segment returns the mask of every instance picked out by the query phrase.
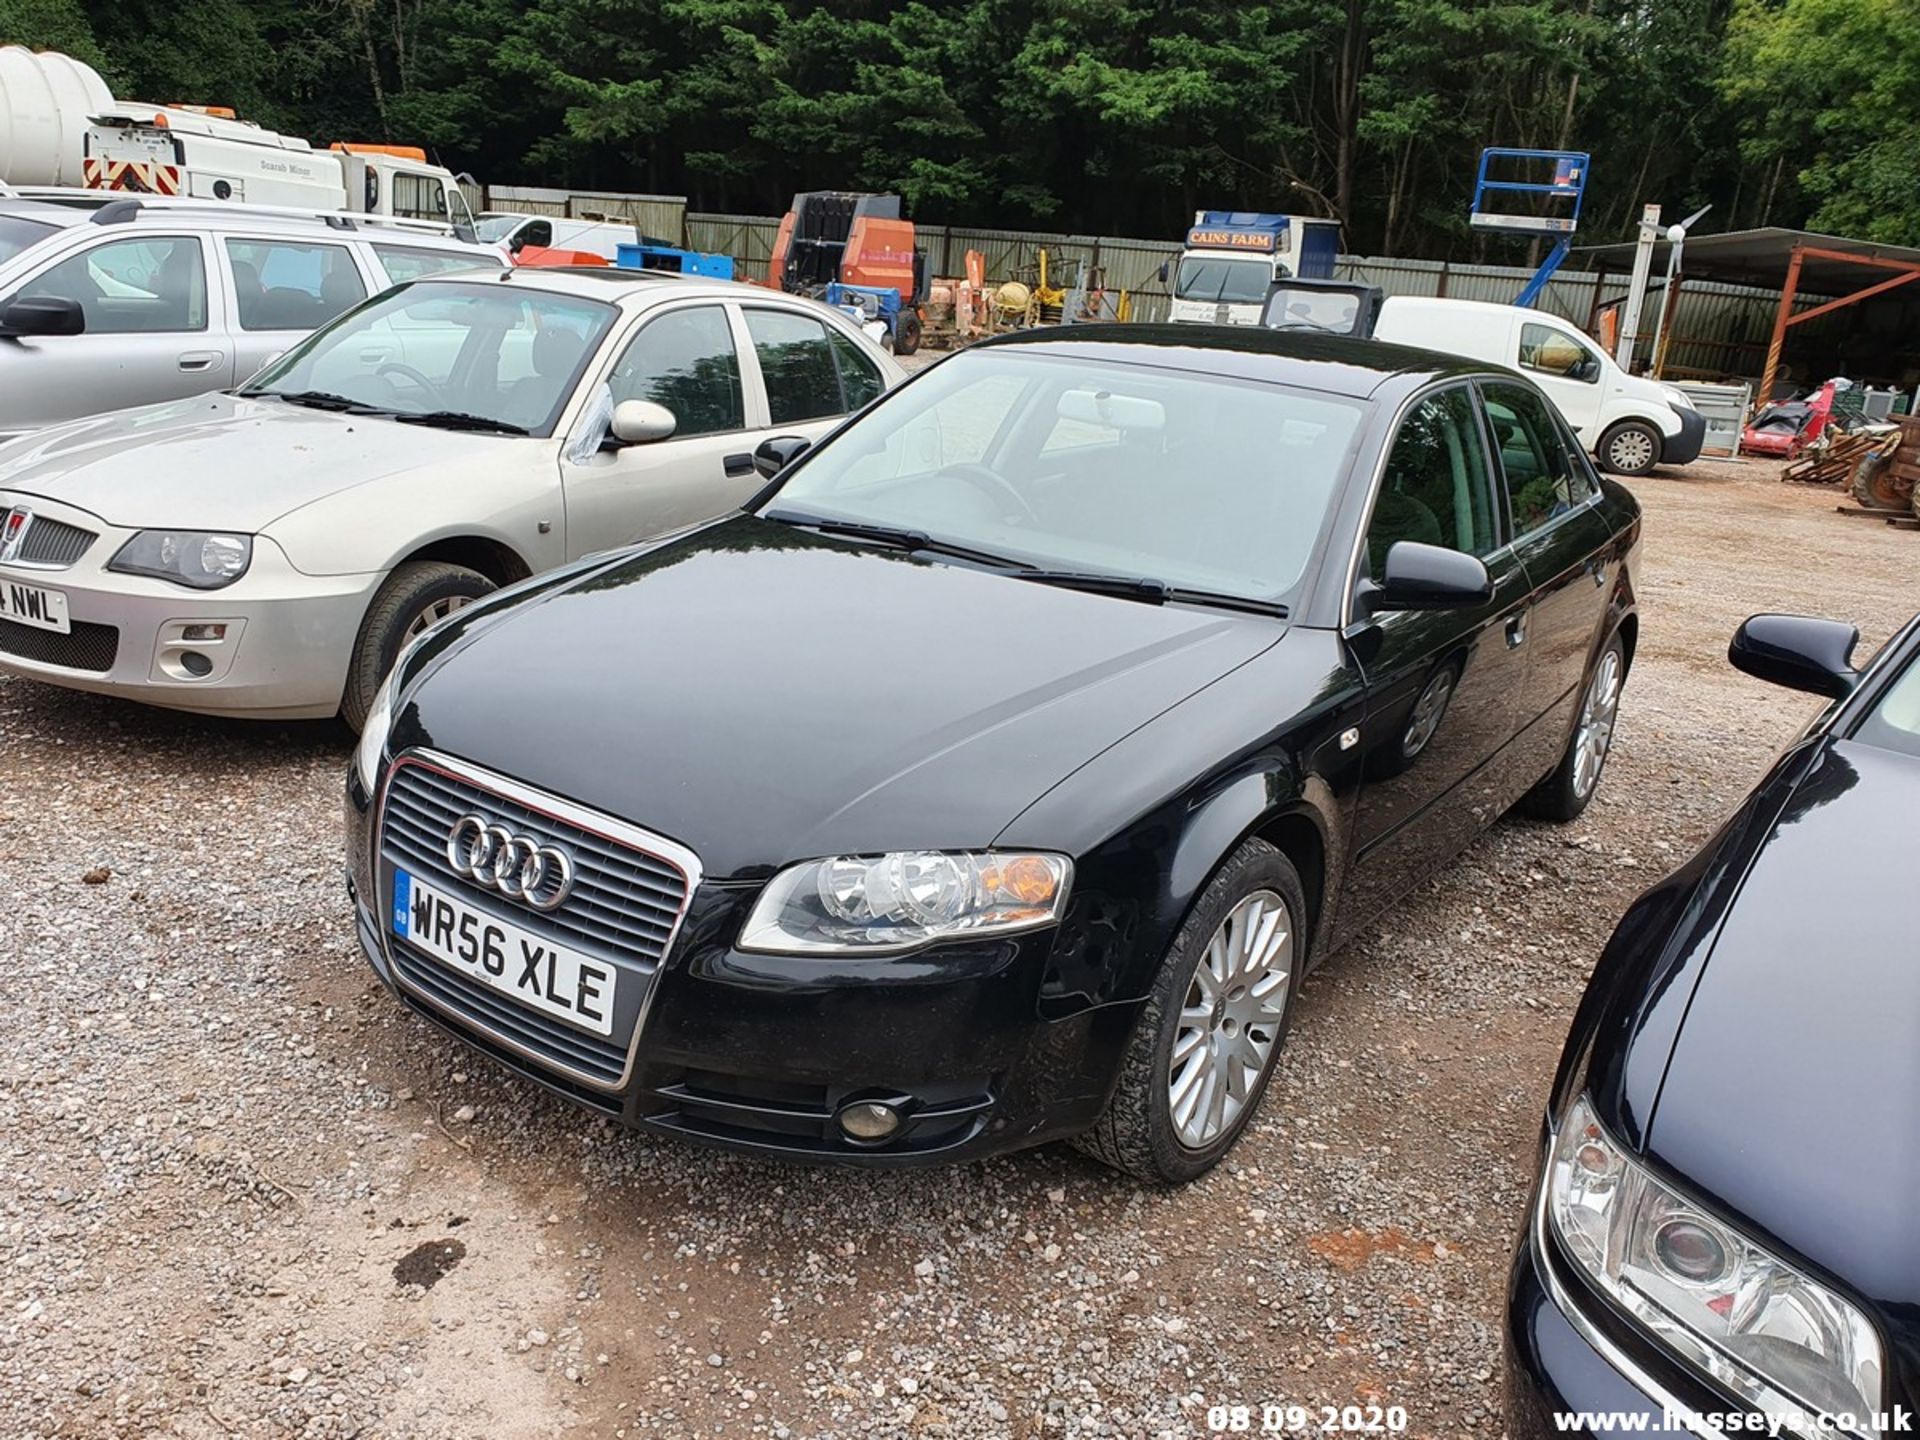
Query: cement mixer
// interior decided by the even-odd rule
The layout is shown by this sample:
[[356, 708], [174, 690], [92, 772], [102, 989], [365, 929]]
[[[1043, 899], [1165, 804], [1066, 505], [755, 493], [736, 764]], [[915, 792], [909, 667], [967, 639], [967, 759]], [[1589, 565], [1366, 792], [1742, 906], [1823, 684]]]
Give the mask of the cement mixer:
[[0, 46], [0, 181], [17, 186], [81, 186], [86, 137], [91, 117], [112, 106], [114, 97], [101, 76], [87, 64], [56, 52], [32, 52], [20, 46]]

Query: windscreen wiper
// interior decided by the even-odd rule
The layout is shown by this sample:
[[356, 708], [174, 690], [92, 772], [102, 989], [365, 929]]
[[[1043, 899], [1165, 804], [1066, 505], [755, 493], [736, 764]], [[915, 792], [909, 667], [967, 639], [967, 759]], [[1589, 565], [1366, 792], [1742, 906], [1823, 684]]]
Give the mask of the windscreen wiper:
[[262, 390], [238, 392], [245, 398], [273, 397], [294, 405], [328, 411], [361, 414], [383, 414], [390, 413], [381, 408], [334, 393], [314, 390], [287, 392]]
[[1029, 562], [944, 541], [917, 529], [864, 522], [845, 521], [782, 510], [762, 512], [760, 518], [835, 535], [889, 545], [911, 552], [932, 553], [1026, 574], [1033, 569]]
[[1023, 569], [1015, 572], [1016, 578], [1094, 593], [1112, 595], [1155, 604], [1182, 603], [1236, 610], [1282, 618], [1288, 614], [1287, 607], [1279, 602], [1201, 589], [1174, 586], [1155, 578], [1102, 573]]
[[389, 412], [396, 422], [425, 425], [436, 428], [525, 436], [531, 433], [528, 428], [485, 416], [459, 411], [442, 410], [426, 412]]

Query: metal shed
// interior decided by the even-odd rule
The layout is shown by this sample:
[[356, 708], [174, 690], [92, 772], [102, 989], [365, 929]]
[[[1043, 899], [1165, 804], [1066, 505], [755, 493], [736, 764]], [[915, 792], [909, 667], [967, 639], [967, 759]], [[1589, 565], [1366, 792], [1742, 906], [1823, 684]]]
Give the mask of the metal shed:
[[[1821, 354], [1835, 372], [1847, 370], [1856, 378], [1888, 381], [1909, 389], [1920, 374], [1920, 284], [1920, 249], [1775, 227], [1691, 237], [1684, 244], [1682, 276], [1779, 290], [1780, 295], [1756, 400], [1766, 404], [1779, 375], [1788, 331], [1849, 307], [1864, 306], [1851, 325], [1823, 327]], [[1634, 241], [1577, 249], [1600, 275], [1596, 296], [1605, 288], [1607, 276], [1631, 270], [1636, 248]], [[1655, 269], [1663, 265], [1668, 242], [1663, 238], [1656, 244]]]

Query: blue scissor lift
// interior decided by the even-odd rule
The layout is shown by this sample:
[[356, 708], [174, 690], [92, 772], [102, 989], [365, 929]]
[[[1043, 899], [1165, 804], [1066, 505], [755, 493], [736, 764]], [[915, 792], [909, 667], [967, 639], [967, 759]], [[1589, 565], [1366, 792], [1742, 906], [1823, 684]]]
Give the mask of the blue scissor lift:
[[[1521, 307], [1532, 307], [1567, 255], [1576, 228], [1588, 176], [1589, 156], [1583, 152], [1531, 149], [1489, 148], [1482, 151], [1470, 219], [1473, 228], [1503, 230], [1557, 237], [1554, 245], [1513, 303]], [[1521, 214], [1489, 208], [1489, 199], [1515, 194], [1547, 196], [1563, 214]], [[1551, 180], [1493, 179], [1495, 166], [1508, 173], [1551, 174]]]

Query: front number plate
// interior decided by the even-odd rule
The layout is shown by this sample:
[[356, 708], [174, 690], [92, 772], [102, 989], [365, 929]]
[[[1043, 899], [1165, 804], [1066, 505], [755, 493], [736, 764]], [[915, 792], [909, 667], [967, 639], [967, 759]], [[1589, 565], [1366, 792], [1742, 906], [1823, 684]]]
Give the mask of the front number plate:
[[38, 628], [64, 634], [71, 632], [66, 595], [61, 592], [0, 579], [0, 617]]
[[606, 1037], [610, 1035], [618, 972], [607, 963], [557, 945], [505, 919], [494, 917], [405, 871], [395, 871], [391, 924], [393, 932], [446, 966], [537, 1011]]

